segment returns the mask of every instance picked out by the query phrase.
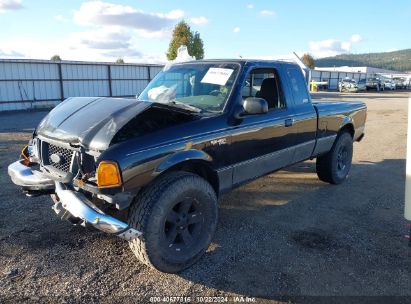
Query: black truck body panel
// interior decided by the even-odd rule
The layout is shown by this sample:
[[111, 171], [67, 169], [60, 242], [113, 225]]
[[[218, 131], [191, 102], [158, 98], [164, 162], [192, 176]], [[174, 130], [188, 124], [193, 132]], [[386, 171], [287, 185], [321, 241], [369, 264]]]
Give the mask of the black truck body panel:
[[[54, 109], [40, 124], [34, 135], [45, 139], [50, 139], [80, 146], [95, 156], [96, 167], [101, 160], [116, 161], [121, 169], [123, 186], [115, 191], [135, 194], [161, 174], [173, 168], [182, 168], [187, 165], [203, 170], [217, 193], [222, 193], [248, 181], [296, 163], [324, 154], [330, 150], [339, 132], [344, 128], [351, 132], [354, 140], [359, 140], [363, 137], [366, 114], [366, 105], [360, 102], [311, 102], [309, 95], [302, 103], [298, 102], [290, 80], [290, 73], [300, 69], [294, 64], [276, 61], [241, 60], [199, 61], [209, 63], [220, 62], [239, 65], [240, 69], [222, 112], [199, 114], [175, 107], [144, 101], [127, 99], [97, 98], [72, 98]], [[278, 73], [286, 105], [285, 109], [274, 109], [265, 114], [245, 116], [241, 119], [235, 118], [235, 112], [243, 103], [241, 92], [249, 72], [258, 68], [274, 68]]]

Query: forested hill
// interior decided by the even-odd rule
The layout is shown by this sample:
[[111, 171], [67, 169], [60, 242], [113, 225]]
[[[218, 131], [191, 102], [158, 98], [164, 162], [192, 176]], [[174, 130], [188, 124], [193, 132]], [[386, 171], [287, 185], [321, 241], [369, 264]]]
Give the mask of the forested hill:
[[328, 57], [315, 60], [315, 66], [318, 67], [351, 66], [366, 66], [379, 68], [400, 71], [411, 71], [411, 49], [405, 49], [397, 51], [389, 52], [377, 53], [357, 54], [343, 54], [332, 57]]

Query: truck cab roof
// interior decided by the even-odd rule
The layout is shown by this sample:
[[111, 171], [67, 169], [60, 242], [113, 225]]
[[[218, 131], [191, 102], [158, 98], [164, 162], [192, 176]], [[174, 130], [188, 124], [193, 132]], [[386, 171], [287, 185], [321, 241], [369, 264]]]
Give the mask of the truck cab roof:
[[177, 63], [174, 64], [195, 63], [236, 63], [242, 65], [240, 66], [249, 65], [269, 65], [273, 66], [284, 65], [295, 66], [299, 67], [296, 63], [282, 60], [273, 60], [251, 59], [246, 59], [242, 58], [236, 59], [224, 59], [220, 58], [222, 59], [205, 59], [188, 61]]

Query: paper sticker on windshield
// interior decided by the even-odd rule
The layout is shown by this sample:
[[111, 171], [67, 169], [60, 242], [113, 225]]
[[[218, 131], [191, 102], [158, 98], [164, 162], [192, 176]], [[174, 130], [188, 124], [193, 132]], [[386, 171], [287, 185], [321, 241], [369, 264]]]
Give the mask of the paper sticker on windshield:
[[225, 85], [230, 77], [234, 70], [233, 69], [217, 68], [210, 68], [205, 75], [201, 81], [201, 83], [206, 83], [220, 85]]

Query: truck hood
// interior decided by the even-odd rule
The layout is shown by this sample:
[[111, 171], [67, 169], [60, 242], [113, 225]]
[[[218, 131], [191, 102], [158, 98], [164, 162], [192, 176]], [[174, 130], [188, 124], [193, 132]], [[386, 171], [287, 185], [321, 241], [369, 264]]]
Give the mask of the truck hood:
[[97, 97], [73, 97], [66, 100], [52, 110], [40, 123], [36, 130], [36, 134], [46, 138], [82, 146], [88, 149], [98, 151], [106, 150], [109, 146], [112, 139], [119, 130], [128, 122], [133, 118], [153, 105], [152, 103], [130, 99]]

